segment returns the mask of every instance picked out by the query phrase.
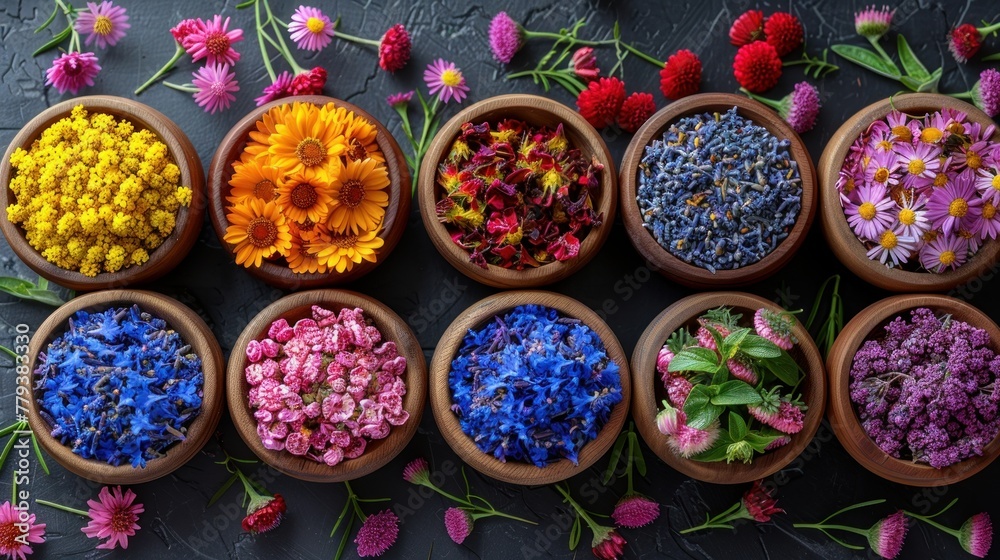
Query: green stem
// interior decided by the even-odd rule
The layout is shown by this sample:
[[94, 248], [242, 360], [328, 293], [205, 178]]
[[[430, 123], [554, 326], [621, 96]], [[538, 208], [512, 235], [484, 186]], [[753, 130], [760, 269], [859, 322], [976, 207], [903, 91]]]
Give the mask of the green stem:
[[1000, 30], [1000, 21], [991, 25], [983, 27], [977, 29], [981, 35], [985, 36], [996, 31]]
[[189, 93], [197, 93], [198, 89], [194, 86], [190, 84], [186, 84], [182, 85], [176, 84], [169, 82], [164, 81], [163, 85], [169, 88], [179, 91]]
[[298, 65], [292, 56], [288, 48], [283, 39], [282, 32], [270, 8], [268, 0], [258, 0], [263, 2], [269, 20], [275, 33], [275, 38], [280, 44], [279, 50], [291, 67], [294, 74], [298, 75], [305, 72], [305, 69]]
[[593, 520], [590, 516], [572, 497], [568, 490], [564, 489], [561, 484], [556, 484], [555, 487], [579, 516], [587, 523], [592, 532], [596, 534], [602, 527]]
[[905, 515], [909, 516], [922, 521], [940, 530], [957, 538], [961, 538], [960, 531], [949, 528], [938, 523], [929, 517], [927, 517], [915, 514], [908, 511], [904, 511]]
[[735, 504], [725, 511], [715, 516], [708, 519], [703, 524], [680, 531], [680, 534], [686, 534], [710, 528], [727, 528], [731, 529], [734, 528], [726, 523], [740, 519], [747, 519], [751, 518], [746, 510], [742, 506], [742, 501], [735, 503]]
[[584, 40], [576, 38], [571, 35], [553, 32], [538, 32], [532, 31], [522, 28], [523, 36], [525, 40], [534, 39], [551, 39], [559, 41], [569, 41], [571, 45], [575, 46], [579, 45], [586, 46], [598, 46], [615, 44], [615, 40]]
[[264, 38], [265, 34], [262, 28], [261, 19], [260, 1], [256, 1], [254, 5], [255, 9], [255, 20], [259, 47], [261, 52], [261, 57], [272, 83], [278, 78], [272, 66], [266, 50]]
[[655, 58], [639, 50], [633, 46], [627, 43], [621, 42], [621, 46], [625, 48], [629, 52], [646, 61], [662, 69], [665, 65], [664, 61]]
[[354, 491], [349, 481], [343, 481], [349, 493], [348, 501], [352, 506], [358, 518], [364, 523], [367, 519], [368, 516], [361, 510], [357, 495]]
[[39, 499], [35, 501], [38, 504], [43, 505], [67, 512], [85, 517], [90, 517], [90, 514], [88, 512], [72, 508], [44, 500]]
[[179, 59], [184, 55], [186, 51], [180, 44], [175, 42], [176, 46], [175, 52], [171, 59], [167, 63], [142, 85], [134, 91], [134, 95], [139, 95], [159, 79], [172, 69]]
[[880, 44], [878, 39], [873, 37], [867, 38], [873, 47], [880, 55], [883, 59], [890, 67], [895, 66], [895, 63]]
[[337, 37], [351, 42], [380, 47], [381, 43], [380, 41], [371, 39], [367, 39], [343, 33], [338, 30], [335, 35]]
[[627, 491], [627, 495], [633, 494], [633, 465], [635, 450], [634, 438], [628, 436], [628, 457], [626, 465]]
[[962, 99], [971, 99], [972, 97], [972, 93], [973, 92], [969, 91], [968, 92], [960, 93], [950, 93], [946, 95], [948, 95], [955, 98]]
[[261, 497], [261, 495], [256, 490], [252, 482], [243, 474], [242, 470], [235, 466], [235, 471], [240, 480], [243, 485], [245, 491], [252, 501]]
[[793, 527], [798, 528], [809, 528], [824, 531], [827, 529], [840, 530], [866, 536], [868, 535], [868, 530], [854, 527], [832, 524], [827, 524], [820, 523], [816, 524], [793, 524]]
[[843, 513], [857, 509], [873, 505], [877, 505], [885, 502], [885, 499], [878, 499], [851, 505], [839, 510], [828, 516], [818, 523], [822, 524], [831, 519]]
[[756, 100], [769, 106], [779, 112], [781, 108], [781, 103], [777, 101], [754, 94], [741, 86], [740, 91], [742, 92], [752, 99]]

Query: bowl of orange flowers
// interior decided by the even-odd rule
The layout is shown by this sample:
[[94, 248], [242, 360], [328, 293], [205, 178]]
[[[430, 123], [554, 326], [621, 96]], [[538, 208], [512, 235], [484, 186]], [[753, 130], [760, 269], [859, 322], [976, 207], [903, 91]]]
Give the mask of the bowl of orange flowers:
[[214, 230], [240, 266], [267, 283], [285, 289], [300, 289], [347, 282], [365, 275], [385, 259], [400, 239], [406, 224], [411, 204], [410, 178], [402, 151], [387, 129], [366, 112], [350, 103], [324, 96], [303, 96], [273, 101], [249, 113], [231, 129], [216, 152], [209, 170], [210, 213]]

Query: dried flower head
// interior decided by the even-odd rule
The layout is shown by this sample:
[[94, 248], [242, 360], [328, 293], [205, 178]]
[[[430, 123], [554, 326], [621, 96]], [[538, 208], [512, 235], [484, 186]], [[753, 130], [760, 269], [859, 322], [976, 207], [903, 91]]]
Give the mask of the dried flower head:
[[804, 81], [796, 84], [792, 93], [782, 100], [783, 110], [780, 111], [782, 118], [786, 120], [795, 132], [802, 133], [809, 131], [814, 127], [818, 118], [821, 106], [819, 93], [816, 87], [809, 83]]
[[658, 503], [648, 497], [638, 493], [633, 492], [625, 495], [617, 502], [612, 514], [612, 518], [619, 527], [638, 528], [648, 525], [657, 519], [660, 513], [660, 508]]
[[678, 99], [699, 92], [702, 73], [702, 64], [698, 56], [689, 50], [681, 49], [669, 57], [660, 73], [660, 85], [662, 94], [669, 99]]
[[241, 524], [243, 530], [254, 534], [271, 531], [279, 525], [287, 508], [284, 498], [279, 493], [272, 496], [260, 496], [260, 499], [251, 500], [247, 513]]
[[603, 528], [603, 530], [595, 530], [594, 536], [592, 542], [592, 554], [599, 560], [620, 560], [624, 553], [624, 546], [628, 543], [616, 530], [609, 528]]
[[634, 133], [653, 115], [656, 109], [652, 94], [642, 92], [634, 92], [624, 101], [618, 119], [619, 125], [625, 132]]
[[756, 41], [764, 39], [764, 15], [762, 11], [758, 10], [748, 10], [739, 16], [733, 23], [729, 31], [729, 36], [731, 44], [737, 47]]
[[504, 64], [508, 64], [523, 45], [523, 34], [520, 26], [506, 12], [502, 11], [497, 13], [491, 21], [489, 28], [489, 42], [494, 58]]
[[887, 6], [883, 6], [879, 9], [874, 6], [870, 6], [862, 10], [855, 13], [855, 28], [857, 33], [866, 38], [877, 40], [886, 34], [890, 28], [895, 11]]
[[784, 56], [801, 47], [804, 41], [804, 29], [798, 18], [792, 14], [785, 12], [777, 12], [767, 17], [764, 26], [764, 31], [767, 43], [774, 47], [779, 56]]
[[783, 509], [776, 507], [776, 500], [769, 489], [764, 487], [761, 480], [758, 480], [753, 483], [752, 487], [745, 492], [742, 501], [742, 507], [746, 509], [748, 515], [754, 520], [758, 522], [768, 522], [774, 514], [783, 513]]
[[398, 538], [399, 530], [399, 519], [392, 511], [387, 509], [381, 512], [368, 516], [357, 533], [355, 540], [360, 557], [380, 556], [392, 546]]
[[412, 45], [409, 33], [402, 24], [395, 24], [386, 31], [381, 38], [379, 44], [379, 65], [384, 71], [393, 72], [403, 69], [410, 59]]
[[764, 92], [772, 88], [777, 84], [782, 72], [782, 65], [779, 54], [773, 46], [767, 42], [757, 41], [741, 46], [737, 53], [733, 64], [734, 75], [741, 86], [754, 93]]
[[467, 537], [471, 534], [474, 526], [474, 520], [472, 515], [468, 512], [462, 509], [455, 507], [450, 507], [445, 513], [444, 518], [444, 522], [446, 530], [450, 538], [457, 544], [462, 544]]
[[901, 510], [875, 523], [868, 531], [868, 542], [873, 551], [884, 558], [891, 560], [897, 556], [902, 548], [907, 530], [906, 516]]
[[975, 105], [991, 117], [995, 117], [1000, 114], [1000, 71], [992, 68], [989, 68], [982, 71], [979, 79], [972, 89], [972, 99]]
[[978, 53], [982, 45], [982, 35], [978, 29], [973, 25], [969, 23], [963, 23], [951, 31], [949, 38], [949, 48], [955, 59], [960, 63], [965, 63]]
[[403, 472], [403, 477], [405, 481], [419, 485], [424, 485], [428, 483], [430, 478], [430, 474], [428, 462], [425, 458], [420, 457], [407, 464]]
[[588, 81], [593, 80], [599, 77], [600, 73], [596, 56], [592, 47], [587, 46], [577, 49], [571, 57], [570, 65], [577, 76]]
[[582, 116], [594, 127], [600, 129], [615, 123], [625, 100], [625, 87], [623, 82], [615, 77], [603, 77], [591, 82], [586, 89], [581, 92], [577, 99], [577, 107]]
[[974, 515], [964, 522], [962, 526], [959, 530], [959, 540], [963, 549], [974, 556], [981, 558], [986, 557], [992, 545], [993, 533], [991, 521], [989, 514], [985, 512], [982, 512]]

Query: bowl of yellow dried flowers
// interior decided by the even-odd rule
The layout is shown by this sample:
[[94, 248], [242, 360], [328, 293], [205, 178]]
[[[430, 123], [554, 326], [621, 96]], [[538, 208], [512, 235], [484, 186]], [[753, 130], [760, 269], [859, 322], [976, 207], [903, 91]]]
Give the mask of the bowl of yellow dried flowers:
[[214, 230], [240, 266], [271, 285], [286, 289], [308, 288], [352, 281], [369, 272], [386, 258], [402, 235], [410, 209], [410, 178], [403, 154], [388, 130], [368, 113], [347, 102], [323, 96], [303, 96], [267, 103], [248, 114], [230, 130], [215, 154], [209, 170], [210, 212]]
[[0, 164], [0, 204], [3, 208], [0, 228], [15, 253], [26, 265], [50, 281], [80, 291], [119, 287], [152, 281], [175, 268], [191, 249], [200, 232], [205, 204], [204, 177], [198, 153], [180, 128], [161, 113], [141, 103], [115, 96], [88, 96], [65, 101], [45, 110], [26, 124], [10, 143]]

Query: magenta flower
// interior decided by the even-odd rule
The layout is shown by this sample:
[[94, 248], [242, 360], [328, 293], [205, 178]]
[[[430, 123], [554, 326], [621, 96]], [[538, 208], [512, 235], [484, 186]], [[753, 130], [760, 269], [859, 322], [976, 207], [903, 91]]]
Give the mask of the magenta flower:
[[429, 482], [430, 474], [429, 469], [429, 465], [426, 459], [420, 457], [410, 462], [404, 467], [403, 476], [404, 480], [411, 483], [420, 485]]
[[619, 527], [638, 528], [648, 525], [657, 519], [660, 513], [659, 504], [648, 497], [638, 493], [632, 492], [625, 495], [618, 501], [612, 513], [612, 518]]
[[897, 155], [891, 151], [875, 150], [868, 161], [868, 165], [865, 168], [865, 181], [871, 183], [878, 183], [887, 189], [899, 184], [899, 175], [897, 172], [900, 166]]
[[[937, 146], [925, 143], [914, 145], [905, 140], [895, 145], [895, 150], [898, 155], [898, 162], [904, 174], [903, 186], [912, 189], [921, 189], [931, 186], [941, 165], [940, 159], [941, 149]], [[894, 126], [893, 133], [897, 132]]]
[[330, 19], [317, 8], [305, 6], [299, 6], [292, 15], [288, 28], [291, 38], [296, 44], [299, 49], [311, 51], [319, 51], [329, 45], [335, 33], [334, 27]]
[[170, 31], [175, 40], [179, 44], [187, 51], [194, 43], [192, 37], [204, 31], [205, 22], [200, 19], [186, 19], [177, 23]]
[[792, 333], [794, 325], [794, 321], [789, 314], [781, 312], [776, 312], [766, 308], [762, 308], [757, 310], [754, 316], [754, 326], [758, 335], [772, 342], [779, 347], [785, 350], [790, 350], [796, 342]]
[[398, 537], [399, 531], [399, 519], [392, 511], [387, 509], [381, 512], [368, 516], [363, 523], [357, 534], [355, 539], [360, 557], [380, 556], [394, 544]]
[[35, 514], [27, 514], [22, 517], [22, 510], [15, 509], [10, 502], [4, 502], [0, 507], [0, 554], [10, 559], [26, 560], [26, 556], [31, 555], [34, 549], [27, 543], [43, 543], [46, 525], [45, 523], [35, 524], [36, 518]]
[[756, 385], [759, 380], [757, 373], [753, 369], [751, 365], [738, 356], [726, 361], [726, 365], [730, 372], [734, 377], [751, 385]]
[[46, 85], [53, 85], [62, 94], [69, 90], [75, 96], [81, 87], [94, 85], [94, 79], [101, 70], [97, 57], [94, 53], [86, 52], [72, 52], [63, 54], [54, 60], [52, 65], [46, 72]]
[[868, 531], [868, 541], [870, 546], [875, 553], [887, 559], [893, 559], [898, 555], [902, 548], [907, 530], [905, 514], [900, 510], [874, 524]]
[[895, 10], [890, 10], [888, 6], [884, 6], [880, 9], [870, 6], [865, 9], [855, 14], [855, 27], [858, 34], [866, 38], [877, 40], [883, 36], [890, 28]]
[[474, 524], [474, 518], [469, 512], [455, 507], [451, 507], [445, 512], [444, 521], [446, 530], [450, 538], [457, 544], [462, 544], [467, 537], [471, 534]]
[[672, 435], [667, 437], [667, 443], [674, 453], [682, 457], [687, 458], [697, 455], [711, 448], [720, 435], [719, 423], [717, 419], [704, 429], [693, 428], [685, 424], [678, 426], [677, 431]]
[[984, 240], [988, 237], [995, 240], [1000, 232], [1000, 213], [997, 212], [997, 207], [992, 203], [988, 201], [984, 201], [982, 211], [982, 218], [978, 223], [978, 231], [973, 232], [979, 235], [979, 239]]
[[290, 88], [292, 84], [293, 78], [292, 74], [288, 71], [284, 71], [277, 76], [272, 84], [264, 88], [262, 95], [255, 99], [256, 105], [261, 106], [274, 100], [286, 97], [290, 94]]
[[379, 42], [378, 48], [379, 56], [379, 65], [384, 71], [394, 72], [405, 67], [409, 60], [411, 55], [412, 43], [409, 33], [402, 24], [394, 24], [384, 33]]
[[686, 416], [681, 408], [676, 408], [666, 401], [663, 401], [664, 408], [657, 415], [655, 419], [658, 430], [663, 434], [668, 436], [673, 435], [678, 431], [679, 427], [685, 424], [686, 420]]
[[846, 203], [845, 210], [849, 224], [853, 229], [856, 235], [863, 240], [877, 240], [881, 234], [889, 228], [892, 223], [894, 202], [887, 194], [885, 188], [877, 184], [873, 184], [856, 187], [858, 203], [850, 202]]
[[970, 173], [960, 173], [949, 184], [942, 188], [935, 189], [927, 202], [927, 216], [933, 228], [949, 233], [965, 230], [972, 231], [976, 229], [977, 223], [981, 218], [983, 200], [978, 196]]
[[489, 28], [489, 42], [494, 57], [503, 64], [508, 64], [523, 45], [523, 38], [520, 26], [506, 12], [502, 11], [493, 16]]
[[[975, 186], [982, 196], [985, 201], [992, 202], [995, 206], [1000, 205], [1000, 162], [994, 167], [985, 167], [980, 170], [975, 179]], [[1000, 153], [1000, 150], [995, 150], [995, 154]]]
[[821, 106], [818, 89], [807, 82], [800, 82], [794, 85], [794, 91], [787, 97], [787, 111], [783, 111], [781, 115], [797, 133], [803, 133], [812, 129], [815, 125]]
[[414, 89], [406, 92], [402, 92], [390, 95], [386, 99], [387, 103], [392, 107], [396, 108], [405, 106], [411, 101], [415, 93]]
[[123, 493], [121, 487], [117, 486], [113, 491], [109, 491], [109, 487], [103, 487], [99, 494], [99, 501], [88, 500], [90, 522], [81, 530], [90, 538], [107, 538], [108, 540], [98, 545], [97, 549], [113, 549], [120, 544], [122, 549], [127, 549], [128, 543], [128, 537], [133, 536], [140, 527], [137, 523], [139, 515], [144, 512], [144, 505], [135, 502], [136, 495], [129, 489]]
[[581, 47], [572, 55], [570, 64], [575, 74], [579, 77], [586, 80], [592, 80], [596, 79], [600, 76], [600, 72], [596, 56], [592, 47]]
[[87, 9], [79, 11], [75, 24], [76, 32], [87, 35], [84, 45], [89, 46], [95, 39], [97, 47], [103, 49], [114, 45], [125, 36], [125, 31], [130, 28], [129, 18], [124, 7], [117, 6], [106, 0], [99, 5], [93, 2], [87, 2]]
[[215, 64], [224, 63], [233, 66], [239, 59], [241, 55], [232, 48], [233, 44], [243, 40], [243, 31], [239, 29], [227, 30], [230, 21], [228, 17], [223, 21], [221, 15], [215, 15], [213, 19], [208, 21], [202, 21], [201, 29], [195, 31], [187, 36], [188, 45], [182, 45], [192, 57], [192, 61], [196, 62], [205, 58], [207, 64]]
[[453, 99], [460, 104], [469, 90], [461, 70], [452, 62], [448, 62], [439, 58], [427, 66], [424, 75], [424, 79], [432, 95], [437, 93], [439, 101], [446, 103]]
[[208, 112], [213, 114], [217, 111], [227, 109], [236, 98], [232, 92], [240, 91], [234, 72], [229, 72], [229, 64], [215, 64], [209, 63], [194, 73], [192, 83], [198, 90], [194, 95], [196, 102]]
[[946, 269], [956, 269], [965, 263], [969, 252], [968, 241], [959, 236], [951, 234], [939, 235], [935, 240], [925, 244], [921, 249], [919, 257], [921, 264], [926, 270], [937, 273], [942, 272]]
[[959, 540], [963, 549], [969, 553], [979, 558], [985, 558], [991, 547], [993, 534], [991, 520], [988, 513], [982, 512], [973, 516], [966, 521], [959, 530]]
[[989, 117], [994, 117], [1000, 114], [1000, 71], [991, 68], [982, 71], [979, 79], [972, 89], [971, 94], [971, 98], [976, 106], [983, 110]]

